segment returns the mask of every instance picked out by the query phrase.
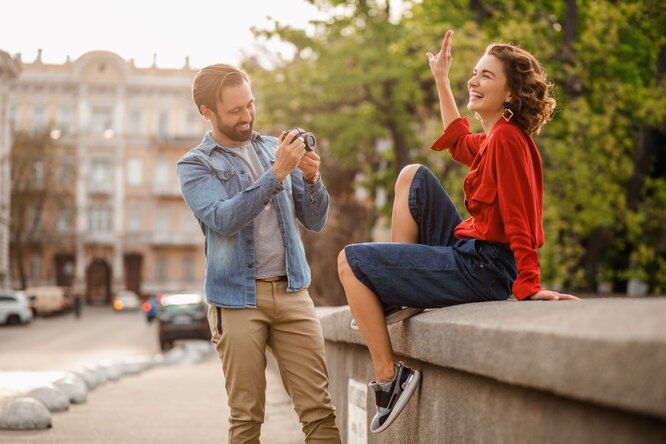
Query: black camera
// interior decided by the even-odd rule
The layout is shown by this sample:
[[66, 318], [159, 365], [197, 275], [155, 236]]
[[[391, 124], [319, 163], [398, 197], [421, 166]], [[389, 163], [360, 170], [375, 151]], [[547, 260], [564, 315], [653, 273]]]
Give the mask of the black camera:
[[316, 147], [316, 139], [313, 133], [308, 132], [301, 128], [293, 128], [287, 131], [288, 133], [294, 130], [298, 131], [298, 134], [293, 138], [301, 137], [303, 138], [306, 151], [314, 151]]

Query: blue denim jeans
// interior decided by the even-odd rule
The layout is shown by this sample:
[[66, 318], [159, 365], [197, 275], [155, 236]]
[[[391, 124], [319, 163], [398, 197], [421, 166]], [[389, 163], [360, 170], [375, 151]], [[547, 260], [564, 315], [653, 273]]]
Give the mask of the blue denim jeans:
[[409, 191], [408, 203], [411, 213], [419, 228], [418, 244], [384, 243], [351, 244], [345, 247], [347, 260], [356, 277], [377, 295], [383, 304], [424, 308], [435, 308], [473, 302], [504, 300], [510, 296], [512, 284], [517, 275], [513, 254], [506, 245], [489, 243], [476, 239], [456, 239], [453, 234], [455, 227], [463, 220], [452, 201], [435, 176], [426, 167], [421, 166], [415, 175]]

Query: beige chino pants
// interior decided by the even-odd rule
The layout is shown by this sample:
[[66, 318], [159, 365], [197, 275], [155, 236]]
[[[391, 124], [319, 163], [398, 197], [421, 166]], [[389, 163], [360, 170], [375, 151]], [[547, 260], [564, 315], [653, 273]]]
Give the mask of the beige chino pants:
[[[266, 349], [272, 353], [278, 366], [283, 384], [292, 401], [301, 423], [306, 443], [341, 443], [340, 436], [335, 421], [335, 409], [332, 405], [328, 387], [328, 376], [325, 363], [323, 334], [311, 299], [306, 289], [296, 293], [286, 293], [287, 282], [257, 282], [257, 309], [219, 309], [222, 321], [218, 323], [218, 310], [213, 306], [209, 307], [208, 318], [212, 336], [222, 362], [230, 408], [229, 429], [229, 444], [259, 443], [261, 425], [264, 421], [266, 381]], [[221, 323], [221, 335], [218, 330]]]

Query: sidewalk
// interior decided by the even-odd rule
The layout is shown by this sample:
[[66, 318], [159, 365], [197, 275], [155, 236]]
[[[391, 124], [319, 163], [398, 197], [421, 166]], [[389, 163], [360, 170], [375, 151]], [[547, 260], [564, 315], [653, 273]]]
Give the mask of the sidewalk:
[[[185, 366], [159, 366], [134, 376], [126, 376], [114, 382], [108, 382], [89, 392], [87, 402], [79, 405], [70, 405], [69, 412], [53, 413], [53, 426], [50, 430], [28, 431], [0, 430], [0, 443], [117, 444], [142, 444], [146, 443], [183, 444], [227, 443], [227, 419], [229, 414], [221, 365], [216, 353], [210, 353], [196, 364]], [[304, 442], [298, 419], [284, 390], [275, 366], [269, 356], [269, 366], [267, 373], [266, 417], [262, 430], [261, 442], [268, 444], [292, 444]]]

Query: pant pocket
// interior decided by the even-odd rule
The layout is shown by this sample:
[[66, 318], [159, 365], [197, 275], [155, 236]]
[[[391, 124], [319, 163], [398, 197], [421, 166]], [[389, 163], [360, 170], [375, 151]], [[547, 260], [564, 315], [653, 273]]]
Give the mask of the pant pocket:
[[220, 341], [222, 333], [221, 312], [221, 308], [217, 306], [211, 305], [209, 307], [207, 316], [209, 327], [211, 334], [211, 342], [216, 344]]

